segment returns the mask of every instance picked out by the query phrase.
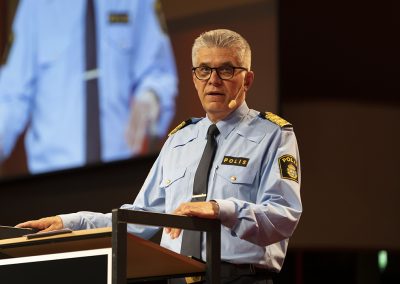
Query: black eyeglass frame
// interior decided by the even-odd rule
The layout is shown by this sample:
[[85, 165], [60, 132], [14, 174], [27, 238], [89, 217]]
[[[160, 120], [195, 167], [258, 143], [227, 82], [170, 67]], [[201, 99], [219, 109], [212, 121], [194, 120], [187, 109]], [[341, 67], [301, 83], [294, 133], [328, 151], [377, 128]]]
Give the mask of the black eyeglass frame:
[[[235, 75], [235, 70], [238, 69], [248, 72], [249, 71], [247, 68], [238, 66], [226, 66], [226, 65], [224, 66], [214, 67], [214, 68], [206, 66], [201, 66], [193, 67], [192, 70], [197, 79], [203, 81], [208, 80], [212, 77], [211, 76], [214, 69], [218, 77], [222, 80], [228, 80], [232, 79]], [[208, 77], [206, 78], [199, 78], [196, 73], [196, 70], [199, 68], [206, 68], [210, 69], [211, 72], [210, 72]], [[220, 74], [219, 75], [219, 70], [220, 70], [227, 67], [232, 68], [233, 70], [232, 76], [228, 78], [222, 78]]]

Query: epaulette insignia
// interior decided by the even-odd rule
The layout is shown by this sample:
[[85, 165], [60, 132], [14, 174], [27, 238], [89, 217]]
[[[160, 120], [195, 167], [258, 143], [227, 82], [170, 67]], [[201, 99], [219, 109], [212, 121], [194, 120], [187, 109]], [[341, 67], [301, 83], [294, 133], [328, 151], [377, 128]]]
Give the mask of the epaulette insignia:
[[158, 0], [154, 3], [154, 7], [158, 20], [159, 24], [164, 34], [168, 35], [167, 25], [164, 13], [163, 14], [163, 9], [162, 4], [160, 0]]
[[182, 122], [176, 127], [168, 134], [168, 137], [174, 134], [185, 127], [191, 124], [194, 124], [201, 120], [202, 119], [194, 118], [190, 118]]
[[292, 124], [277, 115], [270, 112], [263, 112], [265, 113], [260, 113], [259, 116], [264, 119], [266, 119], [274, 123], [283, 128], [284, 127], [291, 127], [292, 125]]

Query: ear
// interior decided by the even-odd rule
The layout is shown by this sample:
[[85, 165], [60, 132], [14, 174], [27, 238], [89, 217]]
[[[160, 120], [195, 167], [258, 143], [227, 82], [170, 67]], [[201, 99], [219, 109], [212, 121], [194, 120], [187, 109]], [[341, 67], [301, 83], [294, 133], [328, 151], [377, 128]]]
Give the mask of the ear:
[[250, 71], [246, 72], [246, 74], [244, 83], [244, 87], [246, 92], [250, 89], [253, 83], [254, 79], [254, 73], [253, 71]]

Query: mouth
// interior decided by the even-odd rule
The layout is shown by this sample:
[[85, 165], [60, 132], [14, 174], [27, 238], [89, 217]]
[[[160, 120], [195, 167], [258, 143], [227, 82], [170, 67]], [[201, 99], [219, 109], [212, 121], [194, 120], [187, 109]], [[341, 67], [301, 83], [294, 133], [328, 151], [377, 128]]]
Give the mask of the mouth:
[[225, 94], [218, 92], [208, 92], [207, 91], [206, 96], [225, 96]]
[[205, 100], [211, 103], [212, 102], [224, 102], [225, 100], [225, 94], [218, 92], [207, 92], [205, 95]]

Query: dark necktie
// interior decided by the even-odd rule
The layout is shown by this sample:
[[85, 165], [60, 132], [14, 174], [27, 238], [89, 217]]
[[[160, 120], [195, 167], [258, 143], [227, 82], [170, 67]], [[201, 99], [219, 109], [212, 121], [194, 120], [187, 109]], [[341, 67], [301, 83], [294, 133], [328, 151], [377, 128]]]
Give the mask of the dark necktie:
[[[207, 135], [207, 143], [195, 174], [194, 180], [192, 202], [201, 201], [205, 201], [207, 196], [207, 188], [209, 179], [209, 175], [217, 147], [217, 143], [215, 137], [219, 134], [219, 130], [215, 124], [213, 124], [208, 128]], [[199, 259], [201, 258], [201, 232], [197, 231], [191, 231], [187, 230], [183, 232], [181, 252], [182, 254], [195, 257]]]
[[[85, 36], [86, 40], [85, 45], [86, 67], [86, 163], [92, 163], [100, 161], [101, 154], [100, 141], [100, 125], [98, 84], [97, 75], [97, 62], [96, 39], [95, 13], [93, 0], [87, 0], [86, 19], [86, 27]], [[92, 74], [96, 74], [93, 77]]]

